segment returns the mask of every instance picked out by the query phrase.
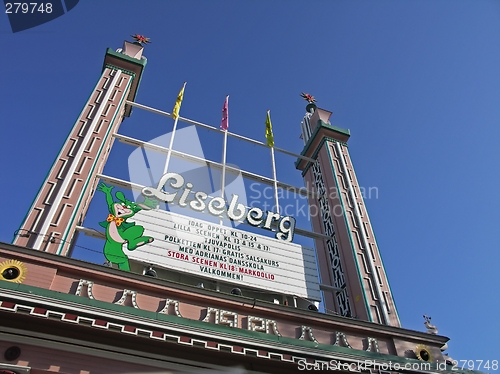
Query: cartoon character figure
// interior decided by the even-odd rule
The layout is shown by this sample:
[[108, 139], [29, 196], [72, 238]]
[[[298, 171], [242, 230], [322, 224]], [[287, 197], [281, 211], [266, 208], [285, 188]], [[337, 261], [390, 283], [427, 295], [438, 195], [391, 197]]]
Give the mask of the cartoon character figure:
[[98, 186], [97, 190], [105, 193], [109, 211], [106, 221], [101, 222], [98, 224], [106, 229], [106, 242], [104, 248], [104, 255], [108, 261], [118, 265], [119, 269], [130, 271], [130, 267], [128, 258], [123, 249], [123, 244], [127, 244], [128, 250], [134, 250], [145, 244], [153, 242], [153, 238], [149, 236], [143, 236], [144, 231], [143, 227], [132, 222], [125, 221], [141, 210], [148, 210], [152, 209], [153, 201], [146, 199], [143, 204], [136, 203], [126, 199], [123, 193], [119, 191], [114, 194], [118, 202], [114, 202], [111, 192], [114, 187], [101, 182]]

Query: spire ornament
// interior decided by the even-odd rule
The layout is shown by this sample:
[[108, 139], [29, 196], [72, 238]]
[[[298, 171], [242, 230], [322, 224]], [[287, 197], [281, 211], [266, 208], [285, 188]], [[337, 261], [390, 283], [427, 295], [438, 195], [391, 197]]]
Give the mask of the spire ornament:
[[150, 38], [148, 38], [142, 35], [136, 34], [130, 36], [135, 40], [137, 44], [144, 45], [151, 43]]
[[316, 103], [316, 99], [311, 95], [307, 93], [302, 92], [301, 95], [301, 97], [309, 103], [312, 104]]
[[317, 108], [316, 103], [316, 99], [311, 95], [307, 93], [302, 92], [300, 96], [305, 100], [309, 103], [308, 104], [306, 107], [306, 111], [309, 113], [313, 113], [316, 109]]
[[425, 321], [424, 324], [425, 325], [427, 329], [426, 333], [434, 335], [436, 335], [438, 334], [438, 330], [436, 326], [431, 324], [431, 317], [427, 315], [423, 315]]

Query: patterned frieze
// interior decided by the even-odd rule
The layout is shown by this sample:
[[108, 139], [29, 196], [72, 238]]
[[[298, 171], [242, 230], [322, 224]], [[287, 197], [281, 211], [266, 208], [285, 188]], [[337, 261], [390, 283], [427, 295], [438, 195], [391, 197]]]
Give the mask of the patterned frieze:
[[[243, 324], [239, 325], [238, 313], [213, 307], [208, 307], [203, 311], [205, 316], [201, 321], [209, 323], [224, 325], [235, 328], [243, 328]], [[282, 336], [278, 328], [278, 322], [275, 320], [249, 315], [243, 317], [242, 320], [246, 320], [247, 329], [251, 331], [256, 331], [278, 336]], [[78, 282], [78, 286], [75, 294], [93, 299], [95, 299], [92, 293], [92, 289], [94, 282], [82, 279]], [[182, 317], [180, 310], [181, 302], [171, 299], [166, 299], [164, 308], [159, 313], [174, 315]], [[132, 307], [140, 309], [137, 303], [137, 292], [132, 290], [124, 289], [121, 298], [114, 304], [121, 305], [126, 305], [127, 298], [130, 298]], [[299, 340], [305, 340], [319, 343], [314, 334], [313, 330], [310, 326], [300, 325], [300, 333]], [[332, 336], [336, 336], [333, 345], [352, 348], [348, 342], [346, 334], [342, 332], [335, 332]], [[376, 339], [368, 337], [358, 337], [357, 340], [362, 341], [368, 339], [370, 348], [372, 345], [377, 348], [376, 352], [378, 352], [378, 343]], [[81, 291], [86, 286], [87, 288], [86, 294]]]
[[[285, 331], [297, 331], [296, 335], [291, 337], [299, 340], [310, 341], [317, 344], [329, 344], [350, 349], [371, 352], [391, 354], [386, 341], [382, 341], [382, 352], [377, 338], [347, 333], [343, 331], [327, 330], [322, 328], [305, 325], [293, 325], [286, 321], [279, 321], [260, 316], [223, 309], [211, 306], [203, 307], [198, 306], [195, 313], [191, 312], [186, 314], [202, 316], [197, 320], [210, 324], [223, 325], [233, 328], [245, 329], [270, 335], [281, 336], [279, 325], [283, 326]], [[166, 299], [158, 302], [159, 313], [185, 318], [181, 311], [197, 307], [174, 299]], [[119, 300], [113, 304], [120, 305], [127, 305], [126, 300], [130, 299], [129, 306], [140, 310], [137, 300], [141, 296], [135, 291], [124, 289]], [[92, 291], [95, 286], [93, 281], [81, 279], [78, 284], [75, 294], [81, 296], [95, 299]], [[163, 302], [165, 307], [160, 308]], [[318, 338], [316, 338], [315, 332], [317, 332]], [[131, 333], [130, 328], [127, 333]], [[352, 346], [349, 341], [353, 342]]]

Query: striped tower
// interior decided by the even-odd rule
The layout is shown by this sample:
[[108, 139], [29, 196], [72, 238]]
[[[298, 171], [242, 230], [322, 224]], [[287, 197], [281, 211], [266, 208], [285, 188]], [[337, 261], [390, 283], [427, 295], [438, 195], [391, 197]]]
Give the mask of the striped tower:
[[315, 196], [309, 198], [311, 218], [314, 231], [330, 237], [330, 239], [316, 239], [316, 245], [326, 311], [333, 311], [342, 315], [386, 325], [400, 327], [399, 319], [377, 244], [360, 189], [348, 151], [347, 142], [350, 136], [349, 131], [332, 126], [329, 121], [331, 112], [321, 109], [311, 102], [307, 107], [307, 112], [302, 122], [302, 134], [305, 144], [302, 154], [317, 161], [313, 163], [300, 159], [296, 162], [297, 169], [301, 170], [307, 188], [315, 192]]
[[76, 239], [75, 228], [82, 223], [97, 184], [96, 175], [103, 170], [113, 141], [113, 134], [117, 132], [121, 122], [131, 114], [131, 107], [126, 104], [126, 100], [134, 100], [147, 60], [142, 54], [144, 48], [141, 44], [124, 41], [124, 48], [114, 51], [108, 48], [105, 55], [102, 73], [87, 102], [82, 110], [39, 191], [20, 228], [16, 233], [13, 243], [17, 245], [67, 256], [73, 240]]

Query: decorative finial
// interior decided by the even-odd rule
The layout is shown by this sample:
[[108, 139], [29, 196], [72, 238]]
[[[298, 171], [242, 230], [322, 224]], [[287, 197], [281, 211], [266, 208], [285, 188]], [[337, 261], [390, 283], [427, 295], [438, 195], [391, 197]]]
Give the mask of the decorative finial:
[[302, 92], [301, 95], [301, 97], [305, 100], [309, 102], [307, 103], [313, 104], [317, 101], [316, 100], [312, 95]]
[[436, 326], [431, 324], [431, 317], [426, 315], [423, 315], [423, 316], [425, 320], [424, 325], [425, 325], [427, 329], [426, 333], [436, 335], [438, 334], [438, 330]]
[[137, 43], [141, 45], [145, 45], [146, 44], [151, 43], [150, 38], [146, 38], [145, 36], [137, 34], [133, 34], [135, 35], [131, 35], [134, 40], [136, 40]]

